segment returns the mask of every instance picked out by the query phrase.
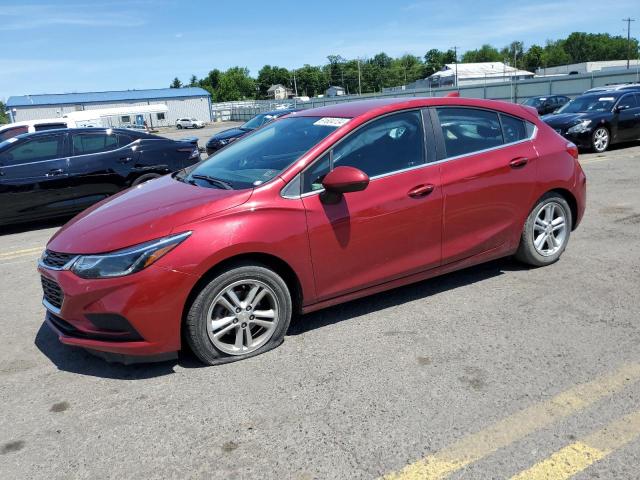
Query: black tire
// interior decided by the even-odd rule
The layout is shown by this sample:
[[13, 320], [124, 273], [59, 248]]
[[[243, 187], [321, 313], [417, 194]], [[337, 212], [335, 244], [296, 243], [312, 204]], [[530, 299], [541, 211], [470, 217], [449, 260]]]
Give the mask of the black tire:
[[[520, 262], [537, 267], [549, 265], [556, 262], [565, 250], [569, 240], [573, 221], [571, 209], [564, 197], [557, 193], [553, 192], [549, 192], [540, 199], [533, 208], [526, 220], [521, 237], [519, 246], [515, 256]], [[557, 251], [549, 254], [542, 254], [535, 245], [536, 235], [534, 231], [534, 227], [544, 231], [543, 227], [536, 226], [536, 219], [540, 213], [542, 214], [546, 206], [552, 206], [560, 208], [565, 219], [565, 225], [561, 243]], [[541, 245], [544, 247], [545, 243]]]
[[[228, 269], [215, 277], [201, 289], [189, 307], [184, 324], [184, 336], [193, 353], [197, 356], [199, 360], [208, 365], [214, 365], [236, 361], [255, 356], [277, 347], [282, 343], [290, 323], [292, 312], [292, 304], [291, 295], [285, 281], [276, 273], [264, 265], [243, 263]], [[232, 354], [223, 351], [215, 346], [208, 333], [208, 323], [209, 309], [219, 295], [232, 285], [242, 281], [258, 281], [269, 287], [274, 294], [278, 309], [277, 322], [270, 337], [257, 349], [244, 354], [240, 353]], [[235, 320], [236, 328], [241, 328], [237, 320]], [[243, 346], [246, 337], [242, 335]], [[228, 335], [234, 335], [236, 330]]]
[[177, 129], [181, 129], [183, 128], [181, 124], [177, 124], [176, 127]]
[[[603, 126], [599, 126], [593, 131], [591, 138], [591, 148], [593, 152], [598, 153], [603, 153], [609, 148], [611, 140], [610, 132], [607, 127]], [[606, 142], [604, 143], [598, 141], [599, 135], [606, 135]]]
[[140, 176], [133, 181], [131, 186], [136, 186], [146, 182], [160, 177], [161, 175], [153, 173], [151, 174], [145, 174]]

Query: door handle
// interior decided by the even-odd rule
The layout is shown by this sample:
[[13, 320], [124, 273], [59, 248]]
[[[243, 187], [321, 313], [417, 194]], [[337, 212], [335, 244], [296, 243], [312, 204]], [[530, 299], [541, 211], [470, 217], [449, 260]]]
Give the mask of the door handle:
[[421, 198], [426, 196], [433, 192], [436, 187], [432, 184], [426, 184], [424, 185], [419, 185], [415, 187], [408, 192], [408, 196], [415, 198]]
[[120, 157], [118, 161], [120, 163], [124, 164], [130, 162], [132, 159], [132, 157]]
[[529, 159], [525, 157], [519, 157], [510, 161], [509, 166], [510, 164], [510, 167], [515, 169], [524, 167], [528, 162]]
[[63, 169], [51, 169], [46, 175], [47, 177], [56, 176], [62, 175], [64, 173]]

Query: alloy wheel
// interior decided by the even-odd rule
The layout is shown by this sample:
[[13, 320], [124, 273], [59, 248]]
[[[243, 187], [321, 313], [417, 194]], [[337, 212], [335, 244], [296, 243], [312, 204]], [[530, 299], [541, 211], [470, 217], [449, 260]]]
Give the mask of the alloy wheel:
[[210, 340], [217, 349], [230, 355], [243, 355], [253, 352], [262, 346], [272, 337], [279, 322], [279, 307], [275, 292], [267, 285], [260, 281], [251, 279], [234, 282], [222, 290], [215, 298], [208, 309], [207, 318], [207, 332]]
[[549, 202], [541, 207], [536, 215], [535, 221], [533, 227], [533, 239], [534, 247], [539, 254], [543, 256], [551, 256], [557, 253], [563, 246], [567, 238], [567, 223], [565, 210], [559, 203], [553, 202]]
[[605, 151], [608, 146], [609, 142], [609, 133], [606, 128], [598, 128], [593, 135], [593, 143], [594, 149], [598, 152]]

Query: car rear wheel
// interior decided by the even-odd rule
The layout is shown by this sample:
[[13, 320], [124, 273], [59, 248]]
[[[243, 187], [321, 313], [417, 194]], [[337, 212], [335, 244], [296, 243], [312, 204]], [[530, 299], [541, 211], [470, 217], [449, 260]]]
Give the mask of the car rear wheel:
[[185, 322], [185, 337], [194, 354], [204, 363], [211, 365], [234, 361], [254, 356], [274, 348], [282, 343], [290, 322], [292, 311], [291, 295], [284, 280], [272, 270], [264, 266], [244, 264], [228, 270], [214, 278], [202, 288], [189, 308]]
[[146, 182], [160, 177], [162, 175], [156, 174], [145, 174], [137, 178], [132, 182], [132, 186], [136, 186]]
[[610, 143], [610, 133], [606, 127], [599, 127], [592, 133], [592, 148], [595, 152], [600, 153], [606, 151]]
[[573, 220], [570, 207], [562, 196], [554, 192], [550, 192], [542, 197], [532, 210], [525, 223], [519, 246], [515, 257], [522, 262], [534, 266], [545, 266], [556, 262], [560, 257], [568, 244]]
[[182, 129], [182, 125], [180, 124], [178, 124], [176, 125], [177, 129]]

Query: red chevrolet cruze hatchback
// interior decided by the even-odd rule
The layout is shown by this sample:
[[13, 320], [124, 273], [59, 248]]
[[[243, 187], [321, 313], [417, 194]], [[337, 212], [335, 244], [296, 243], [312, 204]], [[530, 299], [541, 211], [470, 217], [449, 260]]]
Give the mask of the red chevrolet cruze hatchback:
[[50, 241], [39, 263], [47, 322], [63, 343], [86, 348], [115, 360], [169, 358], [187, 344], [204, 363], [215, 364], [257, 355], [281, 344], [293, 313], [304, 313], [508, 255], [534, 266], [550, 265], [561, 256], [585, 209], [586, 178], [577, 160], [577, 148], [558, 135], [526, 107], [501, 102], [456, 98], [366, 100], [298, 112], [268, 125], [190, 168], [130, 189], [88, 209], [64, 226]]

